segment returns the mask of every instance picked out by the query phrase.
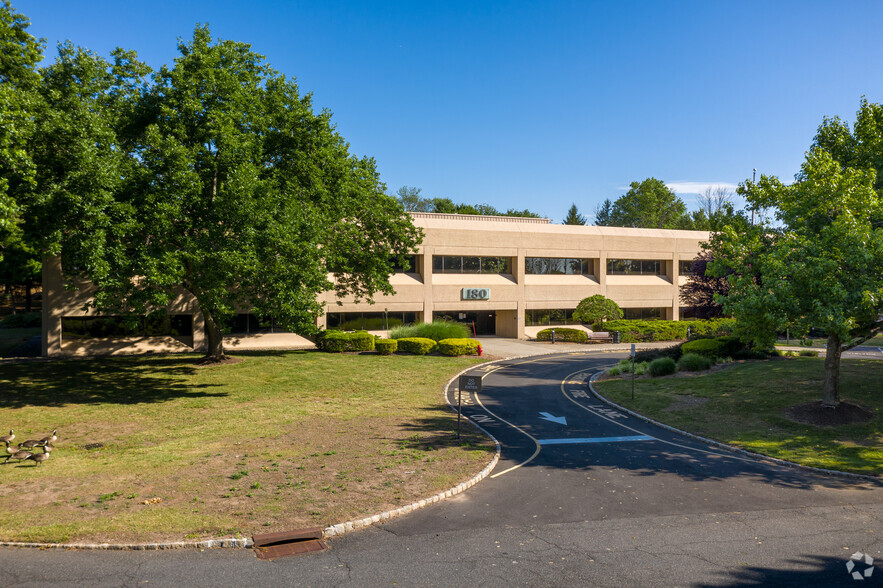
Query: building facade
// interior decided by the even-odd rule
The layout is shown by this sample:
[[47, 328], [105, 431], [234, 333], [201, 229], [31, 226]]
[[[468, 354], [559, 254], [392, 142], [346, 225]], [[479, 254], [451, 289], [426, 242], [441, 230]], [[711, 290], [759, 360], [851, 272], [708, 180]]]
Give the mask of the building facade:
[[[396, 293], [376, 297], [374, 304], [336, 297], [333, 291], [319, 295], [327, 310], [319, 320], [320, 328], [383, 331], [401, 324], [442, 318], [466, 323], [476, 334], [526, 339], [547, 326], [574, 325], [572, 313], [581, 299], [600, 293], [620, 304], [627, 318], [680, 320], [679, 287], [686, 282], [692, 262], [709, 236], [707, 232], [550, 224], [548, 219], [421, 213], [412, 213], [414, 224], [424, 230], [423, 244], [390, 279]], [[88, 283], [75, 290], [64, 289], [58, 260], [46, 260], [43, 279], [43, 351], [46, 356], [203, 349], [205, 341], [203, 320], [195, 300], [182, 291], [170, 308], [170, 318], [161, 323], [140, 325], [136, 331], [84, 309], [91, 296]], [[249, 314], [238, 316], [231, 337], [238, 341], [267, 335], [273, 326], [260, 324]], [[283, 347], [285, 334], [277, 334]]]

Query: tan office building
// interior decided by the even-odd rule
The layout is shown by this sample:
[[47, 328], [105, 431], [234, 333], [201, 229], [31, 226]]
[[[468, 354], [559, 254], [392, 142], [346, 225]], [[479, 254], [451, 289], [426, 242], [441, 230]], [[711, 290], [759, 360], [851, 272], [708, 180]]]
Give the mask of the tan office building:
[[[319, 296], [326, 304], [326, 314], [318, 319], [321, 327], [382, 331], [399, 324], [443, 318], [467, 323], [479, 335], [525, 338], [548, 326], [573, 324], [572, 313], [581, 299], [599, 293], [619, 303], [628, 318], [680, 319], [679, 290], [703, 241], [708, 240], [708, 232], [550, 224], [549, 219], [413, 213], [413, 222], [424, 230], [424, 239], [406, 271], [399, 271], [389, 278], [397, 293], [376, 298], [373, 305], [337, 298], [332, 291]], [[200, 349], [204, 347], [204, 325], [195, 301], [183, 293], [170, 309], [172, 318], [143, 337], [114, 337], [112, 329], [87, 335], [100, 320], [81, 310], [90, 297], [88, 286], [72, 292], [63, 288], [58, 261], [44, 264], [44, 315], [43, 334], [44, 356], [128, 351]], [[239, 338], [253, 336], [261, 330], [252, 316], [240, 315], [233, 330]]]

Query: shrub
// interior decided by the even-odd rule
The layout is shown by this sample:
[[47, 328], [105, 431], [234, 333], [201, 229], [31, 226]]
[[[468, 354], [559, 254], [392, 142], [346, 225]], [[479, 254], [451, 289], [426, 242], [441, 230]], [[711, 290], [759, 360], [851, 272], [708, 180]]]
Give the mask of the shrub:
[[626, 343], [654, 341], [670, 341], [687, 339], [688, 328], [691, 337], [708, 337], [730, 335], [735, 325], [735, 319], [711, 319], [707, 320], [672, 321], [662, 320], [622, 320], [610, 321], [604, 324], [604, 331], [619, 331], [621, 335], [621, 342]]
[[375, 341], [375, 347], [380, 355], [390, 355], [396, 351], [398, 347], [398, 342], [394, 339], [379, 339]]
[[682, 351], [684, 355], [689, 354], [694, 354], [703, 356], [709, 358], [715, 358], [724, 355], [723, 351], [725, 343], [717, 339], [696, 339], [696, 340], [685, 342], [682, 346]]
[[678, 344], [670, 347], [659, 349], [650, 349], [636, 352], [635, 357], [636, 361], [645, 362], [650, 362], [661, 357], [669, 357], [677, 362], [682, 355], [682, 344]]
[[690, 337], [719, 337], [732, 335], [736, 323], [735, 319], [723, 318], [717, 319], [697, 320], [685, 321], [690, 331]]
[[799, 355], [799, 356], [808, 357], [818, 357], [819, 355], [819, 351], [815, 350], [800, 350]]
[[417, 355], [424, 355], [431, 352], [436, 348], [437, 344], [433, 339], [418, 337], [404, 337], [397, 340], [398, 349], [400, 352], [409, 353]]
[[707, 370], [712, 366], [712, 361], [707, 357], [694, 353], [688, 353], [683, 355], [677, 363], [677, 367], [678, 371], [702, 371]]
[[374, 336], [364, 331], [349, 332], [335, 331], [321, 331], [316, 337], [316, 344], [319, 349], [326, 352], [347, 352], [370, 351], [375, 349], [375, 340]]
[[467, 338], [453, 338], [449, 339], [444, 339], [438, 342], [438, 351], [443, 355], [452, 356], [469, 355], [478, 354], [478, 349], [480, 344], [478, 340]]
[[583, 330], [570, 328], [556, 327], [553, 329], [551, 328], [542, 330], [537, 334], [536, 341], [552, 341], [552, 331], [555, 331], [555, 341], [568, 342], [587, 343], [588, 339], [587, 333]]
[[[631, 359], [625, 359], [620, 361], [617, 365], [609, 369], [608, 370], [608, 374], [612, 376], [623, 374], [628, 374], [632, 373], [632, 368], [633, 364]], [[634, 362], [634, 371], [636, 375], [643, 375], [647, 371], [649, 364], [648, 362]]]
[[656, 377], [673, 374], [675, 373], [677, 368], [674, 360], [668, 357], [664, 357], [655, 360], [649, 364], [649, 372], [652, 377]]
[[25, 328], [40, 327], [42, 314], [39, 312], [12, 314], [5, 317], [0, 321], [0, 328]]
[[469, 338], [470, 332], [466, 325], [455, 322], [438, 320], [431, 323], [420, 323], [412, 325], [397, 327], [391, 330], [390, 334], [390, 338], [394, 339], [411, 338], [425, 338], [437, 341], [453, 338]]

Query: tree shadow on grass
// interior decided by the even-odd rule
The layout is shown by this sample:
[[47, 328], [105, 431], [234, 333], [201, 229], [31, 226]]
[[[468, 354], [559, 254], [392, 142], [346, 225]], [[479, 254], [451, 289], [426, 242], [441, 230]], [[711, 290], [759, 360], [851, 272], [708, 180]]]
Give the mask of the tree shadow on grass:
[[133, 404], [162, 402], [177, 398], [222, 397], [228, 394], [207, 390], [215, 385], [189, 383], [190, 378], [200, 369], [196, 365], [197, 357], [175, 356], [118, 358], [105, 357], [56, 361], [11, 363], [0, 365], [0, 408], [21, 408], [31, 406], [56, 407], [75, 404]]
[[436, 406], [426, 409], [432, 413], [427, 416], [415, 419], [403, 425], [405, 430], [417, 434], [400, 441], [402, 447], [409, 449], [425, 450], [428, 446], [435, 448], [459, 446], [466, 451], [477, 451], [488, 452], [488, 445], [480, 442], [487, 439], [486, 434], [478, 430], [464, 418], [461, 422], [461, 438], [457, 439], [457, 417], [448, 406]]

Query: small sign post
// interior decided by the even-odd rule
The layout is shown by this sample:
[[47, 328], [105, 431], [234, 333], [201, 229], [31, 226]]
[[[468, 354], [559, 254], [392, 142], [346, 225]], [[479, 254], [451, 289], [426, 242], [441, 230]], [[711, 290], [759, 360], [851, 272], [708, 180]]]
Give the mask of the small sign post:
[[631, 399], [634, 400], [635, 384], [635, 365], [636, 347], [634, 343], [631, 344], [630, 354], [632, 361], [632, 390]]
[[464, 390], [468, 392], [477, 393], [481, 393], [481, 377], [474, 375], [461, 375], [459, 379], [458, 392], [458, 408], [457, 431], [457, 438], [460, 439], [462, 393]]

